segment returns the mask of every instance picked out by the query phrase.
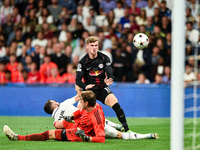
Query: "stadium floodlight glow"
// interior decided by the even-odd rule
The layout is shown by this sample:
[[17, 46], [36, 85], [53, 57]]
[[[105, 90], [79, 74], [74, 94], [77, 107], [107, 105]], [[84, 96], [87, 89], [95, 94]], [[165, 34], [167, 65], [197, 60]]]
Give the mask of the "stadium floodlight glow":
[[173, 1], [172, 20], [172, 60], [171, 64], [172, 64], [171, 96], [171, 113], [170, 134], [170, 149], [173, 150], [183, 150], [184, 148], [184, 96], [184, 87], [183, 76], [184, 72], [185, 52], [185, 3], [187, 3], [183, 0], [175, 0]]

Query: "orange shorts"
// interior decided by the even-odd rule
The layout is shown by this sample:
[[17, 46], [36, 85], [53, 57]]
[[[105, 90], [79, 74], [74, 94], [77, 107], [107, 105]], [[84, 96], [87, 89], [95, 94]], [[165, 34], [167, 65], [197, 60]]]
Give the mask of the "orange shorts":
[[66, 122], [68, 121], [63, 120], [63, 125], [65, 129], [71, 129], [74, 125], [74, 123]]

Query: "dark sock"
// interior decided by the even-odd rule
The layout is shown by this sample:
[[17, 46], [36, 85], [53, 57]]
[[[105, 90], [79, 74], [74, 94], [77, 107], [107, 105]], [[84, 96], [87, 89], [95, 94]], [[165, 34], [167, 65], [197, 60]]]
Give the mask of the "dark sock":
[[129, 130], [129, 129], [126, 119], [125, 114], [123, 110], [119, 104], [120, 103], [115, 103], [112, 107], [112, 108], [115, 112], [118, 118], [118, 119], [121, 123], [125, 129], [125, 132]]
[[26, 136], [18, 135], [18, 140], [31, 141], [44, 141], [49, 139], [49, 131], [45, 131], [45, 132], [33, 134], [25, 135]]

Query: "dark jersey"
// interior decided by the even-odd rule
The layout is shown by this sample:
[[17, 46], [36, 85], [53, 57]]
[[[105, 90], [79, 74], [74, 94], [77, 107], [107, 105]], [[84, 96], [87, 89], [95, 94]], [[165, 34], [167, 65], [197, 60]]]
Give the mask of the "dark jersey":
[[[104, 54], [100, 52], [98, 52], [98, 54], [96, 58], [92, 59], [89, 58], [89, 54], [86, 54], [79, 62], [76, 73], [77, 73], [76, 78], [76, 84], [82, 88], [85, 88], [89, 84], [95, 84], [95, 86], [91, 89], [101, 89], [107, 87], [107, 86], [104, 81], [104, 80], [107, 74], [107, 78], [112, 78], [112, 72], [111, 63], [109, 57]], [[83, 83], [82, 79], [83, 77], [84, 81]]]

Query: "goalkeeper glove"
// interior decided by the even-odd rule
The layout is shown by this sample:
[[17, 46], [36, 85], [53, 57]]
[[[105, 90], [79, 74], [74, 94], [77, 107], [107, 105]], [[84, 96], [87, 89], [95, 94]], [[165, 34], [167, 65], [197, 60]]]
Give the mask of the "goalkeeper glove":
[[90, 138], [89, 136], [86, 136], [84, 130], [78, 130], [78, 132], [77, 130], [75, 134], [79, 136], [81, 137], [79, 138], [81, 138], [83, 142], [89, 142]]
[[73, 118], [73, 116], [63, 116], [63, 117], [65, 121], [74, 123]]

